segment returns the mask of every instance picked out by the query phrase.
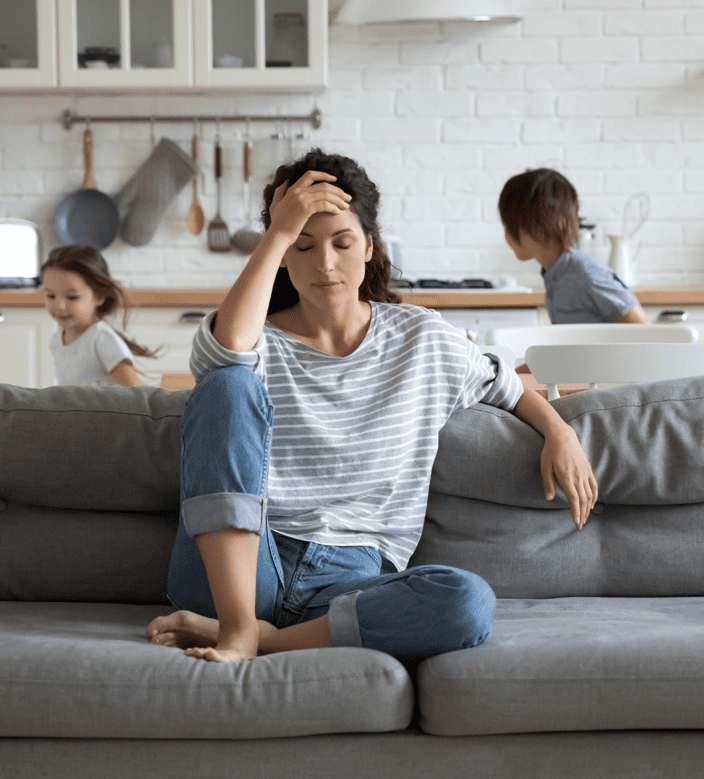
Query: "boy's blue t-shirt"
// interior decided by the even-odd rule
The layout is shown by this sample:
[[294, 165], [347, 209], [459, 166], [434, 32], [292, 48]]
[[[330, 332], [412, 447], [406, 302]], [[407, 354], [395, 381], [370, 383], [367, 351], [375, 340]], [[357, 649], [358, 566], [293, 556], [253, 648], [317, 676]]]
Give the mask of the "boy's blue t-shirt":
[[593, 323], [613, 323], [633, 308], [640, 305], [634, 294], [618, 276], [608, 266], [595, 261], [576, 249], [570, 249], [562, 255], [551, 269], [542, 272], [546, 290], [545, 297], [546, 307], [552, 324]]

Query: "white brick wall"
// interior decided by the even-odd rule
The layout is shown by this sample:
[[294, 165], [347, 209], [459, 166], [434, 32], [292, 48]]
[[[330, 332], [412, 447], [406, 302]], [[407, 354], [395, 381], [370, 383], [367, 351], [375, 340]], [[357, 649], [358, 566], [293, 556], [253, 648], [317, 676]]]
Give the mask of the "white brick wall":
[[[66, 133], [56, 119], [67, 106], [80, 114], [239, 113], [306, 114], [316, 105], [323, 111], [323, 127], [317, 132], [303, 125], [290, 128], [308, 135], [304, 143], [342, 151], [359, 159], [382, 188], [384, 229], [401, 237], [407, 275], [454, 277], [515, 275], [520, 284], [540, 285], [536, 263], [518, 263], [505, 245], [495, 206], [505, 179], [531, 166], [555, 165], [572, 180], [581, 196], [582, 214], [597, 222], [603, 235], [620, 231], [625, 200], [633, 193], [647, 191], [653, 203], [650, 218], [640, 232], [639, 282], [646, 284], [704, 284], [704, 0], [526, 0], [523, 22], [511, 25], [432, 24], [366, 29], [330, 28], [330, 87], [320, 96], [133, 97], [0, 96], [0, 215], [32, 219], [41, 225], [47, 247], [54, 246], [53, 211], [61, 196], [81, 185], [81, 126]], [[104, 252], [117, 277], [130, 286], [222, 286], [230, 284], [247, 259], [237, 254], [217, 255], [205, 250], [205, 234], [194, 238], [186, 228], [190, 186], [170, 208], [153, 241], [143, 249], [128, 246], [118, 240]], [[101, 189], [115, 192], [151, 151], [148, 126], [94, 124], [96, 176]], [[241, 176], [242, 125], [222, 126], [225, 168], [223, 213], [233, 231], [244, 222]], [[203, 127], [201, 198], [208, 220], [215, 214], [215, 190], [212, 168], [213, 124]], [[193, 126], [157, 126], [157, 136], [167, 135], [189, 150]], [[271, 164], [271, 147], [259, 142], [255, 164], [260, 188]], [[253, 126], [256, 140], [265, 139], [278, 128], [274, 124]], [[605, 237], [599, 251], [607, 256]]]

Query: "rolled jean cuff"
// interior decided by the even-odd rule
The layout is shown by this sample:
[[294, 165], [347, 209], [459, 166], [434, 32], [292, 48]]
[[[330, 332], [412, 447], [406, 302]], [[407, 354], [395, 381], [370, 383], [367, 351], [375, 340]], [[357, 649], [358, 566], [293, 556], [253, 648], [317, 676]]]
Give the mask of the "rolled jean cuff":
[[241, 493], [213, 493], [185, 499], [181, 505], [181, 512], [186, 533], [192, 537], [202, 533], [231, 528], [246, 530], [261, 534], [266, 516], [266, 500], [260, 496]]
[[346, 646], [351, 647], [363, 647], [356, 611], [356, 601], [361, 591], [355, 591], [337, 596], [331, 601], [328, 613], [328, 626], [331, 638], [331, 646], [336, 647]]

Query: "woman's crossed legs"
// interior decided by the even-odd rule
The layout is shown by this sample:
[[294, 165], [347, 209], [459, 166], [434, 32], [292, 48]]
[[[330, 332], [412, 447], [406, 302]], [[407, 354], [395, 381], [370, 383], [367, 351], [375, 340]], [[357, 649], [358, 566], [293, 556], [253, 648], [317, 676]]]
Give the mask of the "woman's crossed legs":
[[361, 646], [377, 649], [409, 661], [482, 643], [490, 632], [496, 600], [490, 586], [475, 574], [445, 566], [423, 566], [396, 573], [382, 573], [382, 558], [376, 550], [365, 547], [329, 547], [272, 534], [266, 523], [266, 482], [273, 411], [265, 387], [248, 367], [235, 366], [215, 371], [201, 379], [188, 401], [183, 426], [182, 512], [169, 572], [169, 598], [181, 610], [151, 622], [146, 635], [153, 643], [185, 649], [190, 656], [216, 661], [241, 660], [273, 652], [329, 646]]

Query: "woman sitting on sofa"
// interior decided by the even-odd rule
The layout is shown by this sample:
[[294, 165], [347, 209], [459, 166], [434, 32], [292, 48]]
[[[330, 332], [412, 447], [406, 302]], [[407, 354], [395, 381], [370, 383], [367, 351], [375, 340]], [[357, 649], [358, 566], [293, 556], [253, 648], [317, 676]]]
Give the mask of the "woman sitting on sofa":
[[292, 164], [281, 166], [265, 194], [265, 233], [219, 310], [205, 319], [195, 338], [191, 366], [197, 381], [184, 412], [181, 517], [169, 573], [169, 597], [179, 611], [151, 622], [146, 635], [154, 643], [182, 648], [191, 657], [214, 661], [238, 661], [277, 651], [330, 646], [364, 646], [410, 661], [482, 643], [490, 632], [496, 600], [490, 587], [475, 574], [445, 566], [406, 567], [422, 532], [431, 471], [441, 429], [453, 411], [483, 402], [509, 410], [545, 437], [541, 467], [548, 500], [560, 485], [569, 501], [575, 526], [582, 528], [597, 497], [597, 485], [575, 433], [537, 393], [524, 391], [516, 373], [498, 359], [484, 356], [434, 311], [399, 303], [387, 287], [391, 269], [377, 226], [379, 192], [362, 168], [351, 159], [314, 150]]

